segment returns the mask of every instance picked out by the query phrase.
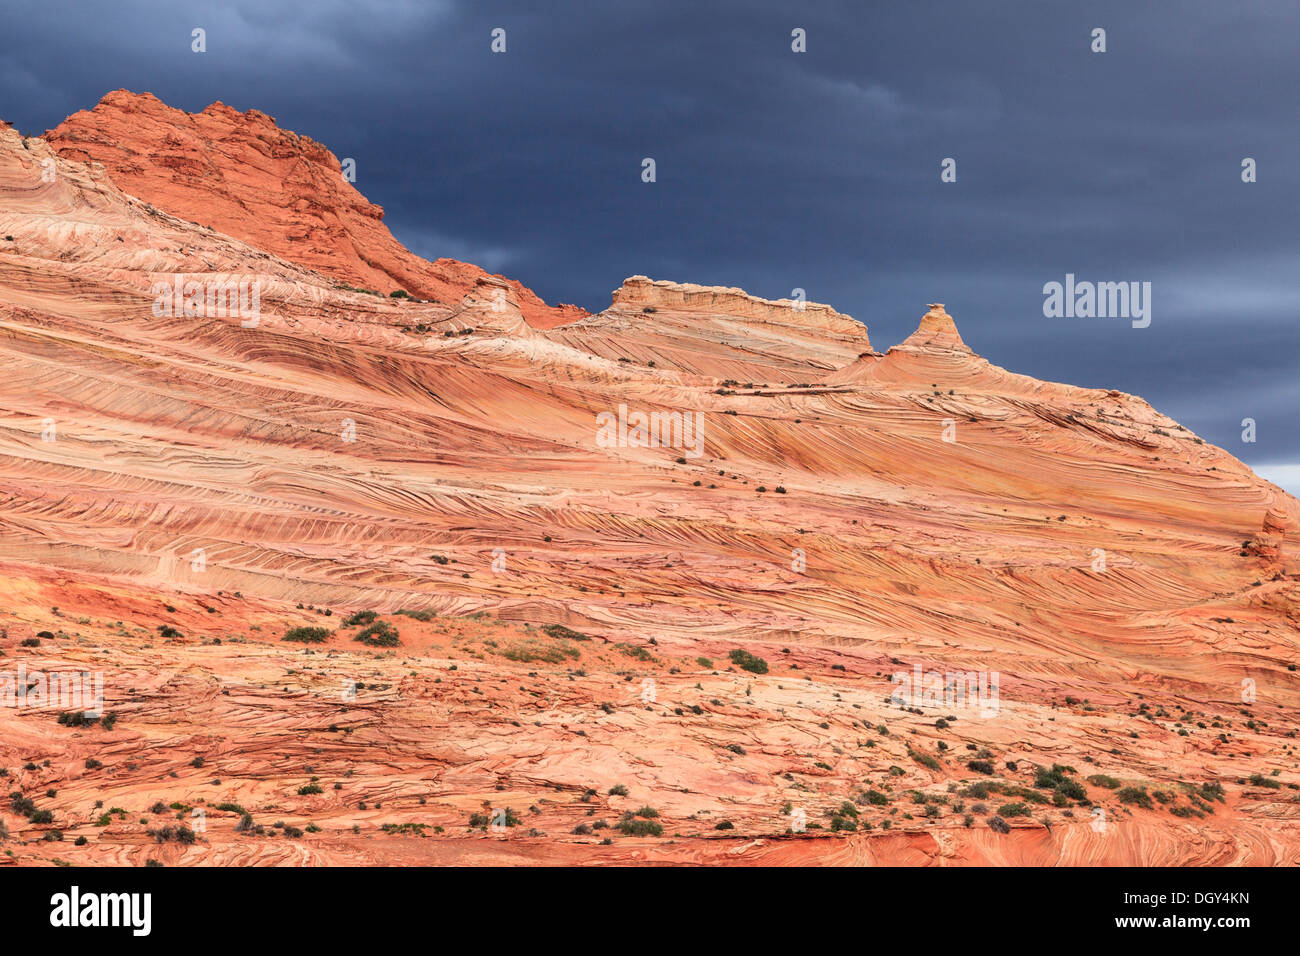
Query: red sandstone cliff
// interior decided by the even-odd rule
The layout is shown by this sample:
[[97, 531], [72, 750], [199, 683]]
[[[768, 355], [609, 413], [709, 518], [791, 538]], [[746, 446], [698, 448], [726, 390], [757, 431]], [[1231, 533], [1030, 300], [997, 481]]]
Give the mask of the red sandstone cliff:
[[[242, 113], [218, 101], [196, 115], [172, 108], [148, 93], [138, 94], [120, 90], [107, 94], [93, 110], [77, 112], [44, 136], [62, 157], [102, 163], [120, 188], [170, 213], [214, 229], [351, 285], [387, 294], [400, 288], [415, 296], [455, 304], [487, 273], [479, 267], [443, 257], [430, 263], [401, 246], [382, 222], [384, 212], [344, 179], [339, 159], [324, 145], [277, 126], [273, 118], [255, 109]], [[505, 287], [531, 326], [547, 329], [587, 314], [577, 306], [549, 306], [518, 281], [508, 280]]]

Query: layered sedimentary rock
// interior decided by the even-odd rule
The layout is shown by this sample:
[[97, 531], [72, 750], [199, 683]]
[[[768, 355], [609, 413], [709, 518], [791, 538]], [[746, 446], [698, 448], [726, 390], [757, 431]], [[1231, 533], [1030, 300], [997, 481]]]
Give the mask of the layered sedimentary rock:
[[[152, 95], [119, 90], [107, 94], [94, 109], [73, 114], [44, 138], [64, 158], [101, 163], [122, 190], [170, 212], [351, 285], [387, 293], [398, 290], [444, 303], [457, 303], [487, 273], [475, 266], [444, 257], [431, 263], [411, 253], [394, 238], [382, 221], [384, 209], [364, 197], [344, 176], [339, 158], [321, 143], [278, 127], [273, 118], [255, 109], [242, 113], [218, 101], [195, 115], [168, 106]], [[576, 306], [551, 307], [516, 280], [502, 283], [507, 295], [534, 327], [548, 328], [587, 314]]]
[[550, 338], [605, 358], [678, 371], [694, 376], [761, 385], [807, 384], [864, 354], [874, 355], [865, 325], [822, 304], [802, 301], [761, 299], [736, 288], [710, 287], [632, 276], [614, 291], [610, 309], [553, 331]]
[[[905, 342], [877, 353], [863, 326], [825, 306], [756, 299], [739, 291], [629, 278], [608, 311], [550, 331], [533, 328], [515, 286], [481, 274], [441, 302], [402, 301], [351, 290], [284, 250], [287, 235], [250, 240], [125, 186], [112, 166], [81, 163], [70, 148], [0, 129], [0, 579], [0, 663], [32, 672], [101, 671], [112, 726], [59, 723], [52, 707], [0, 708], [0, 765], [54, 822], [2, 808], [16, 860], [130, 863], [604, 862], [859, 863], [1288, 863], [1300, 861], [1294, 733], [1300, 709], [1300, 586], [1293, 549], [1300, 503], [1133, 395], [1039, 381], [998, 367], [968, 349], [944, 307], [932, 304]], [[257, 310], [173, 307], [180, 288], [257, 282]], [[367, 609], [401, 633], [396, 646], [367, 646], [341, 620]], [[198, 808], [208, 823], [193, 844], [157, 843], [148, 831]], [[973, 675], [997, 676], [996, 706], [948, 690]], [[169, 168], [141, 152], [136, 183], [173, 181]], [[281, 641], [292, 626], [324, 627], [320, 644]], [[222, 176], [235, 182], [261, 160], [226, 157]], [[89, 837], [84, 847], [40, 842], [49, 830]], [[899, 694], [940, 674], [937, 694]], [[520, 824], [490, 825], [507, 808]]]

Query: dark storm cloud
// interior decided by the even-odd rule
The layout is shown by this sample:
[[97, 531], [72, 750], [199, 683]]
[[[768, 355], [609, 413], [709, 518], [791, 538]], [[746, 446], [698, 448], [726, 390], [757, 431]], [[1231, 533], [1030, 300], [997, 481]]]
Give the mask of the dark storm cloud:
[[[358, 162], [358, 188], [385, 207], [392, 230], [421, 255], [464, 257], [519, 278], [546, 298], [600, 310], [626, 274], [737, 286], [770, 298], [797, 288], [865, 321], [878, 348], [910, 333], [928, 300], [945, 301], [970, 345], [1001, 366], [1041, 377], [1133, 392], [1255, 466], [1300, 463], [1297, 307], [1300, 45], [1300, 8], [1270, 2], [1153, 4], [968, 3], [638, 3], [592, 4], [260, 2], [105, 5], [89, 2], [26, 6], [8, 17], [0, 51], [3, 115], [26, 131], [42, 131], [116, 87], [151, 91], [171, 104], [195, 111], [218, 99], [242, 109], [256, 107]], [[1153, 283], [1153, 325], [1137, 330], [1121, 319], [1044, 319], [1042, 287], [1070, 272], [1082, 279]], [[1246, 155], [1259, 161], [1259, 183], [1242, 184], [1239, 165]], [[1258, 445], [1240, 442], [1244, 417], [1258, 420]], [[208, 53], [190, 53], [192, 28], [207, 29]], [[957, 159], [957, 183], [939, 182], [942, 158]], [[640, 182], [641, 158], [656, 159], [658, 183]], [[507, 29], [507, 53], [488, 50], [493, 27]], [[1089, 51], [1092, 28], [1107, 29], [1107, 53]], [[792, 28], [807, 30], [808, 53], [790, 51]]]

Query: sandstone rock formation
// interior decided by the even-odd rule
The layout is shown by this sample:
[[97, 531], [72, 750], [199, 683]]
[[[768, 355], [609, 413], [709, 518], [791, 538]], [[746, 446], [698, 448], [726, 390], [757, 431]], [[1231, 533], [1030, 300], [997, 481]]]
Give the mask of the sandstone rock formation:
[[[476, 266], [445, 258], [429, 263], [405, 249], [382, 223], [384, 209], [369, 201], [344, 177], [339, 159], [321, 143], [278, 127], [273, 118], [255, 109], [242, 113], [218, 101], [196, 115], [169, 107], [151, 94], [118, 90], [106, 95], [94, 109], [75, 113], [44, 137], [62, 157], [103, 164], [119, 188], [182, 218], [196, 222], [348, 284], [387, 293], [398, 290], [451, 305], [460, 300], [486, 272]], [[582, 317], [586, 312], [575, 306], [550, 307], [517, 280], [504, 282], [509, 296], [533, 327], [546, 328]]]
[[553, 331], [549, 338], [604, 358], [675, 370], [692, 376], [763, 385], [809, 384], [861, 354], [873, 354], [865, 325], [819, 303], [761, 299], [736, 288], [708, 287], [632, 276], [613, 292], [611, 309]]
[[[825, 306], [756, 299], [739, 291], [629, 278], [606, 311], [548, 331], [535, 328], [517, 286], [479, 273], [428, 273], [393, 251], [385, 276], [450, 276], [438, 302], [401, 301], [344, 288], [298, 247], [308, 219], [320, 256], [371, 219], [304, 143], [279, 139], [259, 116], [215, 110], [166, 125], [211, 144], [219, 173], [184, 174], [192, 143], [114, 156], [115, 96], [107, 109], [71, 120], [48, 142], [0, 129], [0, 671], [102, 671], [110, 725], [59, 723], [64, 708], [0, 708], [0, 767], [54, 822], [0, 806], [17, 863], [206, 864], [414, 863], [1293, 864], [1300, 862], [1300, 763], [1292, 742], [1300, 711], [1300, 577], [1285, 532], [1300, 520], [1300, 503], [1133, 395], [1038, 381], [997, 367], [969, 350], [943, 306], [933, 305], [905, 342], [877, 353], [863, 326]], [[158, 308], [177, 276], [201, 287], [251, 277], [261, 290], [257, 317]], [[212, 181], [233, 198], [254, 173], [262, 186], [288, 180], [241, 236], [234, 201], [194, 198]], [[398, 646], [366, 646], [342, 620], [367, 609], [401, 633]], [[997, 708], [952, 695], [946, 675], [998, 675]], [[164, 822], [194, 824], [198, 808], [207, 824], [191, 844], [149, 837]], [[939, 697], [894, 697], [915, 671], [941, 677]], [[314, 189], [331, 214], [287, 221], [270, 209], [311, 209]], [[281, 640], [295, 626], [325, 627], [320, 644]], [[490, 825], [507, 808], [519, 824]]]

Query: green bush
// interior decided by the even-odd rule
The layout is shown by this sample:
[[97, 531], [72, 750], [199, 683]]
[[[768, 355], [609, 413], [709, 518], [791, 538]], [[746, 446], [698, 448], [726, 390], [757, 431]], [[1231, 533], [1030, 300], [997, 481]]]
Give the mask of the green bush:
[[307, 643], [321, 643], [327, 640], [334, 633], [325, 627], [303, 626], [298, 626], [287, 631], [282, 639], [284, 641], [291, 641]]
[[543, 625], [542, 629], [546, 634], [554, 638], [578, 641], [587, 641], [591, 639], [590, 636], [573, 630], [563, 625], [557, 624]]
[[379, 616], [375, 610], [362, 610], [354, 613], [346, 618], [343, 622], [343, 626], [347, 627], [370, 624]]
[[1199, 789], [1200, 795], [1204, 800], [1217, 800], [1220, 802], [1226, 802], [1225, 797], [1225, 791], [1221, 784], [1214, 782], [1207, 782], [1201, 784]]
[[1152, 800], [1144, 787], [1130, 786], [1119, 790], [1115, 796], [1123, 803], [1136, 805], [1144, 809], [1153, 809]]
[[909, 750], [909, 755], [920, 764], [931, 770], [941, 770], [941, 763], [934, 757], [921, 751]]
[[757, 674], [767, 674], [769, 669], [766, 661], [742, 649], [734, 649], [729, 654], [730, 661], [743, 670]]
[[639, 818], [627, 813], [618, 823], [615, 828], [625, 835], [632, 836], [653, 836], [657, 837], [663, 835], [663, 829], [662, 825], [653, 820]]
[[1121, 781], [1116, 778], [1102, 774], [1098, 774], [1087, 777], [1087, 782], [1092, 785], [1114, 790], [1120, 787]]
[[422, 622], [428, 622], [438, 617], [438, 613], [431, 609], [423, 609], [419, 610], [400, 610], [395, 612], [396, 614], [406, 616]]
[[382, 620], [372, 623], [357, 634], [354, 640], [370, 646], [381, 647], [395, 647], [401, 644], [399, 633], [393, 626]]

